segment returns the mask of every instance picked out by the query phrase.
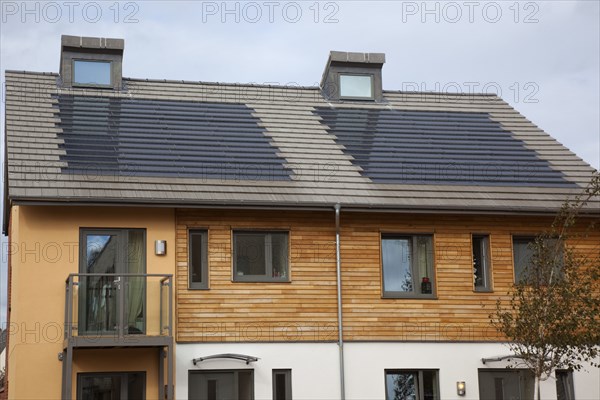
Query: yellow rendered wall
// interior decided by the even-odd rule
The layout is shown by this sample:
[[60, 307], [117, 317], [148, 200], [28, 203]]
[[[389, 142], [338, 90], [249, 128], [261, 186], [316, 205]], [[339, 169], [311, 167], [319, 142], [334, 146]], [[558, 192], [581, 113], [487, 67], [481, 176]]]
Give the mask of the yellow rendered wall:
[[[12, 270], [11, 316], [8, 361], [9, 396], [13, 399], [38, 399], [61, 398], [62, 363], [58, 359], [58, 354], [62, 351], [65, 295], [65, 280], [69, 274], [79, 272], [79, 228], [146, 228], [147, 273], [173, 274], [175, 262], [174, 252], [175, 236], [173, 209], [157, 208], [13, 206], [12, 211], [12, 229], [9, 236]], [[92, 353], [79, 355], [80, 350], [76, 350], [74, 364], [75, 372], [89, 368], [88, 372], [106, 368], [110, 371], [132, 370], [147, 371], [148, 399], [157, 396], [156, 379], [150, 379], [157, 371], [158, 360], [155, 349], [138, 349], [135, 358], [129, 350], [112, 350], [100, 358], [94, 358]], [[167, 240], [167, 256], [154, 256], [154, 240]]]

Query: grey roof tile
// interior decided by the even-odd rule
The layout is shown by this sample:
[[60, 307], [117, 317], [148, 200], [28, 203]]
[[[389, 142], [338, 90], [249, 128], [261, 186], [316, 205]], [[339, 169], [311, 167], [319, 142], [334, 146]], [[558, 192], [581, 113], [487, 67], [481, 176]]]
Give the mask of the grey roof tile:
[[[385, 104], [371, 104], [352, 102], [327, 103], [315, 87], [296, 88], [260, 85], [237, 85], [125, 79], [126, 92], [57, 88], [57, 75], [6, 71], [6, 127], [8, 147], [9, 198], [14, 201], [40, 200], [57, 201], [156, 203], [175, 205], [228, 205], [323, 206], [339, 202], [349, 207], [370, 208], [548, 212], [557, 209], [565, 198], [581, 190], [593, 172], [590, 166], [497, 97], [486, 95], [445, 96], [431, 93], [384, 92]], [[490, 144], [486, 157], [495, 157], [499, 163], [519, 159], [536, 163], [545, 177], [514, 177], [504, 181], [468, 180], [455, 172], [453, 185], [446, 180], [424, 182], [420, 180], [378, 179], [413, 158], [427, 169], [437, 164], [444, 154], [459, 154], [464, 166], [471, 168], [481, 165], [474, 135], [483, 143], [487, 140]], [[189, 172], [201, 165], [215, 166], [214, 160], [239, 160], [239, 173], [233, 174], [198, 173], [163, 174], [167, 171]], [[102, 114], [82, 107], [77, 112], [77, 123], [70, 120], [74, 115], [61, 99], [73, 97], [106, 105]], [[253, 174], [249, 168], [253, 160], [261, 168], [268, 159], [283, 175]], [[355, 118], [364, 114], [380, 115], [377, 124]], [[483, 117], [474, 128], [467, 122], [469, 113]], [[443, 147], [423, 146], [425, 140]], [[405, 119], [387, 121], [392, 114]], [[135, 110], [122, 105], [138, 104]], [[349, 121], [340, 124], [340, 115]]]

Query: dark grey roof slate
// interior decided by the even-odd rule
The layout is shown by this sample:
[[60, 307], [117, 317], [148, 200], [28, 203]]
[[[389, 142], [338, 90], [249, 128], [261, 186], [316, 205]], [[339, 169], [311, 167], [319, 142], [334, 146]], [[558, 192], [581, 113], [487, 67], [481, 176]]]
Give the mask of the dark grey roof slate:
[[[98, 89], [63, 89], [57, 86], [57, 75], [8, 71], [6, 75], [6, 114], [8, 189], [10, 202], [60, 202], [218, 206], [321, 207], [341, 203], [343, 207], [408, 210], [551, 212], [558, 208], [567, 196], [578, 193], [595, 170], [496, 96], [484, 95], [441, 97], [433, 93], [384, 92], [385, 103], [343, 102], [328, 104], [316, 88], [218, 84], [124, 79], [126, 91], [115, 92]], [[252, 172], [250, 167], [230, 174], [225, 165], [255, 165], [273, 170], [268, 176]], [[438, 179], [430, 173], [448, 161], [461, 167]], [[480, 169], [493, 162], [502, 167], [502, 181]], [[533, 168], [534, 174], [522, 173], [514, 166], [521, 162]], [[213, 173], [203, 174], [197, 170], [205, 162]]]

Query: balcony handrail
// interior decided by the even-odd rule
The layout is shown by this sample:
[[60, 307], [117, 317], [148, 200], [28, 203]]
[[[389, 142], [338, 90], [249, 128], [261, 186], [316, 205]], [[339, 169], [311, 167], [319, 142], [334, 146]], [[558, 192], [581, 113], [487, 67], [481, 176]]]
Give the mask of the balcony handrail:
[[[122, 277], [161, 278], [163, 279], [157, 280], [161, 287], [167, 288], [168, 292], [168, 299], [166, 300], [168, 304], [167, 315], [163, 314], [163, 298], [160, 299], [159, 312], [159, 332], [166, 328], [168, 336], [172, 336], [173, 328], [173, 274], [141, 273], [70, 273], [65, 281], [66, 285], [65, 298], [65, 339], [70, 339], [73, 335], [73, 300], [72, 295], [74, 292], [74, 288], [79, 286], [80, 278], [95, 277]], [[164, 317], [167, 317], [166, 326], [162, 324]], [[120, 332], [120, 337], [124, 334]], [[159, 333], [159, 337], [163, 334]]]
[[132, 277], [163, 277], [162, 282], [172, 278], [174, 274], [158, 274], [154, 273], [150, 274], [136, 273], [72, 273], [68, 275], [68, 276], [65, 282], [68, 283], [72, 278], [77, 277], [103, 277], [112, 276], [119, 277], [117, 276]]

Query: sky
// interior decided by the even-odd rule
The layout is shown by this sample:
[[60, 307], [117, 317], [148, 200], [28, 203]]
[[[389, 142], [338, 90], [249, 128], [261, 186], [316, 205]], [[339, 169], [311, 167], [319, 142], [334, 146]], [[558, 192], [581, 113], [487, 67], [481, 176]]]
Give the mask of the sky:
[[[4, 133], [4, 70], [59, 72], [60, 35], [125, 38], [123, 73], [125, 77], [218, 82], [287, 84], [313, 86], [319, 83], [330, 50], [386, 53], [383, 75], [383, 90], [438, 91], [452, 93], [494, 92], [596, 169], [600, 167], [600, 1], [266, 1], [73, 1], [29, 2], [0, 0], [0, 64], [2, 91], [0, 132]], [[0, 275], [0, 322], [5, 318], [7, 238], [3, 238]]]

